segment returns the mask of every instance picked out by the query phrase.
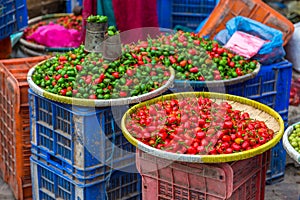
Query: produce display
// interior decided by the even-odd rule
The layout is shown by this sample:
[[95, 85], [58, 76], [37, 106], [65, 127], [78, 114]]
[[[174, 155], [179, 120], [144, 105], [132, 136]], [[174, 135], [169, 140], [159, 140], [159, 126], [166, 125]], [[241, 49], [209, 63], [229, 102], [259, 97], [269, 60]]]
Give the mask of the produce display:
[[247, 60], [243, 57], [235, 54], [224, 48], [215, 41], [199, 37], [198, 34], [179, 31], [174, 34], [164, 35], [155, 39], [150, 38], [146, 41], [142, 42], [137, 46], [134, 49], [133, 53], [137, 54], [148, 55], [144, 58], [138, 56], [138, 62], [142, 63], [145, 62], [154, 62], [158, 61], [167, 66], [172, 66], [176, 71], [176, 78], [183, 80], [196, 80], [203, 81], [222, 80], [235, 78], [253, 72], [257, 66], [257, 61], [253, 60]]
[[[66, 16], [58, 18], [56, 20], [49, 22], [51, 21], [41, 21], [31, 26], [27, 27], [24, 31], [24, 38], [29, 40], [28, 37], [30, 37], [39, 27], [44, 26], [50, 23], [52, 23], [60, 25], [66, 28], [67, 29], [74, 29], [80, 31], [81, 31], [82, 27], [82, 16], [76, 16], [71, 14]], [[32, 40], [31, 42], [33, 42]]]
[[294, 126], [294, 129], [288, 137], [288, 139], [292, 147], [300, 154], [300, 124], [298, 124]]
[[94, 17], [94, 15], [90, 15], [87, 19], [87, 22], [103, 23], [104, 23], [108, 21], [108, 17], [106, 16], [95, 15]]
[[[247, 60], [241, 56], [235, 54], [220, 46], [217, 42], [201, 38], [196, 34], [179, 31], [172, 35], [161, 35], [155, 38], [150, 38], [146, 41], [140, 41], [135, 44], [128, 44], [123, 46], [122, 54], [119, 59], [112, 61], [105, 60], [101, 54], [91, 53], [85, 52], [83, 46], [49, 60], [37, 67], [32, 77], [34, 83], [49, 92], [64, 96], [95, 99], [105, 99], [134, 96], [147, 93], [161, 87], [169, 79], [170, 75], [169, 67], [175, 68], [176, 73], [176, 78], [181, 79], [203, 81], [215, 81], [235, 78], [252, 72], [258, 66], [256, 61]], [[110, 26], [107, 32], [108, 36], [112, 36], [119, 33], [114, 26]]]
[[290, 95], [289, 104], [293, 106], [298, 106], [300, 103], [300, 78], [296, 79], [293, 79], [291, 84]]
[[112, 36], [119, 34], [119, 32], [115, 26], [109, 26], [107, 30], [107, 34], [109, 37]]
[[203, 155], [228, 154], [245, 151], [259, 147], [272, 139], [274, 135], [274, 131], [266, 126], [265, 122], [252, 119], [248, 112], [244, 112], [241, 110], [233, 109], [231, 105], [226, 101], [218, 102], [207, 98], [201, 97], [186, 97], [169, 100], [162, 100], [137, 109], [127, 119], [126, 123], [126, 128], [131, 135], [138, 140], [154, 148], [170, 152], [182, 154]]

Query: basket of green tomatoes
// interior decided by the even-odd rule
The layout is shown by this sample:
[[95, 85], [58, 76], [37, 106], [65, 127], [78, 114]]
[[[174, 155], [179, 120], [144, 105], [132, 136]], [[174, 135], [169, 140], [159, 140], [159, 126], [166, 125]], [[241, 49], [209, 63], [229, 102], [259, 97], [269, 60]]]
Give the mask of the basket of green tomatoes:
[[300, 122], [298, 122], [288, 127], [285, 132], [283, 136], [283, 144], [285, 149], [289, 156], [299, 164], [300, 164]]

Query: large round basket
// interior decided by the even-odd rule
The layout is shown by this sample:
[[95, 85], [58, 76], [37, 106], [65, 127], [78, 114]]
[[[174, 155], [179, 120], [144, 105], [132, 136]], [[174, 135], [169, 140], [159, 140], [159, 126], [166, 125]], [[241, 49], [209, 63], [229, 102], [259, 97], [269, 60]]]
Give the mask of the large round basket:
[[[143, 102], [132, 107], [124, 114], [121, 125], [124, 136], [126, 137], [128, 141], [139, 149], [145, 152], [158, 157], [170, 160], [177, 161], [197, 163], [214, 163], [227, 162], [246, 159], [261, 154], [276, 145], [280, 140], [283, 134], [284, 130], [284, 124], [282, 119], [279, 114], [269, 107], [265, 105], [255, 101], [245, 98], [232, 95], [218, 93], [200, 92], [184, 92], [182, 93], [172, 94], [161, 96], [151, 100]], [[198, 97], [201, 96], [213, 99], [217, 101], [221, 101], [226, 100], [232, 105], [233, 109], [237, 109], [242, 110], [249, 113], [251, 117], [265, 122], [268, 127], [272, 129], [275, 133], [273, 139], [266, 143], [256, 148], [249, 150], [230, 154], [210, 155], [200, 155], [178, 154], [156, 149], [145, 144], [139, 141], [130, 134], [126, 128], [126, 124], [127, 120], [133, 112], [137, 109], [146, 105], [150, 105], [155, 103], [160, 100], [169, 100], [174, 98], [191, 97]]]
[[299, 164], [300, 164], [300, 154], [293, 148], [288, 139], [289, 135], [293, 132], [294, 128], [295, 125], [300, 124], [300, 122], [298, 122], [288, 127], [284, 133], [283, 138], [283, 145], [285, 149], [288, 154], [293, 160]]
[[[26, 53], [27, 54], [32, 56], [36, 56], [48, 54], [55, 54], [61, 52], [66, 52], [74, 49], [75, 48], [63, 47], [55, 48], [49, 47], [31, 42], [23, 38], [20, 38], [20, 49]], [[72, 14], [64, 13], [56, 13], [54, 14], [49, 14], [33, 18], [28, 21], [28, 25], [29, 27], [34, 25], [42, 21], [48, 22], [53, 21], [54, 21], [58, 18], [68, 16]]]
[[59, 95], [52, 93], [46, 91], [35, 84], [32, 79], [32, 76], [37, 66], [42, 64], [42, 63], [46, 62], [46, 60], [38, 64], [29, 70], [27, 77], [27, 81], [29, 85], [30, 88], [36, 93], [41, 96], [46, 98], [57, 102], [75, 105], [79, 106], [94, 107], [105, 107], [109, 106], [126, 105], [137, 103], [156, 97], [162, 94], [168, 90], [172, 85], [174, 81], [175, 74], [174, 69], [170, 67], [169, 69], [171, 73], [170, 77], [164, 85], [157, 89], [151, 92], [137, 96], [128, 97], [124, 98], [112, 99], [104, 100], [100, 99], [96, 100], [77, 98], [68, 97]]

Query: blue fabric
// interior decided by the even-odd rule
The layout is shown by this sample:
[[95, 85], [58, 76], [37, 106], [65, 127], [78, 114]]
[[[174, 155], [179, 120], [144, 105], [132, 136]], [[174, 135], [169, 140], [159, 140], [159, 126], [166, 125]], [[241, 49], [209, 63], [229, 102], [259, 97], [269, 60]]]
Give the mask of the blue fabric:
[[116, 23], [114, 11], [112, 3], [112, 0], [97, 0], [97, 14], [100, 15], [104, 15], [108, 17], [108, 25], [111, 26], [116, 26]]

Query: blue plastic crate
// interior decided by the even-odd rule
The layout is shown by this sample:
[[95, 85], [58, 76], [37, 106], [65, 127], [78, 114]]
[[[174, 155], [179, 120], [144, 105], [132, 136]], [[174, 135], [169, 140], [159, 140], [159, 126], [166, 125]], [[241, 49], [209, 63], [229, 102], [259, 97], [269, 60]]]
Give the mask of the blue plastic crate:
[[199, 26], [201, 22], [205, 20], [210, 14], [218, 2], [218, 0], [157, 0], [157, 10], [159, 23], [159, 27], [173, 29], [177, 25], [184, 26], [194, 30]]
[[[265, 65], [261, 66], [261, 70], [256, 77], [245, 82], [240, 83], [233, 85], [222, 87], [211, 87], [200, 84], [196, 81], [175, 81], [174, 86], [171, 90], [171, 92], [198, 91], [223, 92], [234, 95], [245, 97], [262, 103], [269, 106], [279, 113], [283, 119], [287, 128], [288, 122], [288, 115], [289, 99], [290, 95], [289, 93], [291, 84], [292, 74], [292, 64], [286, 60], [280, 62], [269, 65]], [[286, 157], [286, 153], [283, 147], [281, 142], [272, 149], [271, 154], [271, 161], [269, 169], [267, 173], [267, 183], [272, 184], [273, 182], [277, 182], [283, 180], [285, 169]]]
[[[56, 168], [51, 165], [47, 165], [42, 162], [31, 157], [31, 165], [32, 187], [32, 195], [34, 200], [40, 200], [38, 199], [49, 200], [61, 199], [68, 200], [90, 200], [88, 199], [97, 200], [103, 200], [107, 199], [110, 200], [112, 199], [137, 200], [141, 199], [141, 178], [139, 173], [128, 173], [123, 171], [113, 170], [109, 177], [104, 180], [90, 180], [90, 182], [86, 183], [81, 182], [75, 179], [70, 178], [70, 174], [64, 174], [56, 170]], [[129, 167], [133, 169], [131, 170], [136, 170], [135, 164]]]
[[69, 173], [75, 173], [82, 178], [89, 176], [93, 176], [97, 170], [103, 170], [103, 166], [109, 166], [115, 169], [121, 169], [135, 162], [135, 147], [129, 143], [123, 135], [119, 126], [121, 118], [128, 108], [123, 106], [114, 107], [96, 108], [79, 107], [55, 102], [39, 96], [29, 89], [29, 100], [31, 131], [31, 135], [32, 153], [44, 158], [48, 162], [65, 170]]
[[27, 11], [26, 0], [0, 0], [0, 40], [5, 38], [9, 36], [13, 33], [18, 31], [21, 30], [27, 26], [28, 19], [27, 18]]
[[270, 166], [267, 172], [267, 176], [266, 183], [270, 185], [281, 181], [284, 179], [285, 170], [286, 160], [286, 152], [283, 146], [282, 140], [280, 140], [280, 141], [276, 146], [272, 148], [271, 153], [271, 157]]
[[82, 6], [83, 0], [66, 0], [66, 13], [71, 13], [73, 12], [73, 8], [76, 6]]

